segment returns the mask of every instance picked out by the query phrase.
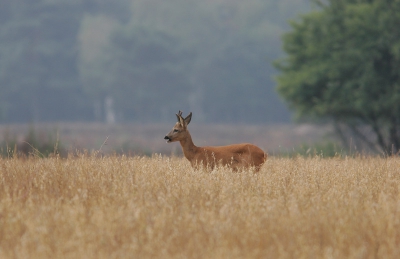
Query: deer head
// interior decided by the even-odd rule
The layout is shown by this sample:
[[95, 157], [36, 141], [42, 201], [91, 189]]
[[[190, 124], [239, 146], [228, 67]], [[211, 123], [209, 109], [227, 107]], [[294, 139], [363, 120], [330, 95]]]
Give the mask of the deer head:
[[178, 141], [180, 141], [187, 138], [188, 131], [187, 130], [187, 125], [191, 122], [192, 112], [190, 112], [188, 116], [185, 118], [182, 117], [182, 112], [180, 111], [176, 114], [178, 122], [174, 125], [173, 129], [163, 138], [167, 140], [167, 143]]

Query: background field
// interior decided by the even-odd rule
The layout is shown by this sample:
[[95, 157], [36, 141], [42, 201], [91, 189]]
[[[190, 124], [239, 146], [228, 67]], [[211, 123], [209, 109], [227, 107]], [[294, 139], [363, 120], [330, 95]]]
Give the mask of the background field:
[[[34, 142], [38, 145], [48, 144], [52, 151], [58, 137], [59, 147], [69, 152], [77, 150], [101, 150], [101, 154], [108, 154], [117, 153], [149, 155], [153, 153], [172, 154], [178, 155], [182, 154], [179, 143], [166, 144], [163, 138], [172, 128], [175, 122], [175, 117], [171, 117], [171, 123], [149, 124], [122, 124], [110, 125], [99, 123], [57, 123], [21, 124], [0, 125], [0, 142], [5, 148], [6, 144], [12, 147], [15, 142], [21, 144], [26, 141], [35, 146]], [[193, 121], [189, 127], [194, 143], [199, 146], [210, 145], [225, 145], [235, 143], [246, 142], [255, 143], [270, 154], [279, 154], [283, 152], [290, 152], [302, 145], [311, 146], [317, 142], [331, 141], [331, 130], [327, 127], [288, 124], [278, 125], [216, 124], [210, 125], [197, 123]], [[29, 139], [29, 135], [32, 130], [36, 140]]]
[[56, 158], [0, 159], [0, 258], [400, 258], [400, 159], [367, 157], [322, 159], [318, 157], [310, 158], [270, 158], [257, 175], [252, 170], [234, 173], [224, 167], [213, 171], [192, 169], [184, 158], [155, 155], [151, 157], [99, 156], [83, 154], [67, 159]]

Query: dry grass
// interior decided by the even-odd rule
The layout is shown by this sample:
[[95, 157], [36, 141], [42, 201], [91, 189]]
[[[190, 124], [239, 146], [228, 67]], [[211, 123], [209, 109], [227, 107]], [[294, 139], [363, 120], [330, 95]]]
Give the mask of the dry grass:
[[157, 156], [149, 157], [111, 157], [99, 158], [89, 155], [82, 155], [76, 158], [60, 159], [0, 159], [0, 258], [400, 258], [400, 158], [371, 158], [326, 159], [314, 158], [304, 159], [270, 158], [257, 176], [251, 172], [233, 173], [223, 168], [208, 173], [204, 170], [194, 171], [184, 159]]

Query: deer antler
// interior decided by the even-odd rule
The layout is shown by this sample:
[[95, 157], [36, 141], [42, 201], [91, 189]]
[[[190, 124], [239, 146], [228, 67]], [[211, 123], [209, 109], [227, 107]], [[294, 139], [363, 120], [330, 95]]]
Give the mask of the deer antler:
[[182, 117], [182, 111], [178, 110], [180, 111], [176, 114], [178, 122], [182, 121], [180, 120]]

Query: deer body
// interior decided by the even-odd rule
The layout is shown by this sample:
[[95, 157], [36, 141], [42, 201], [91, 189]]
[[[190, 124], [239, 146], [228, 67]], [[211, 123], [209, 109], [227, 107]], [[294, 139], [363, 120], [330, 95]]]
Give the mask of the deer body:
[[184, 155], [190, 162], [193, 167], [197, 167], [201, 164], [206, 167], [214, 168], [216, 165], [220, 164], [224, 166], [227, 165], [234, 169], [245, 168], [252, 166], [258, 171], [267, 158], [267, 154], [258, 147], [252, 144], [246, 143], [223, 146], [213, 146], [197, 147], [193, 142], [190, 134], [187, 128], [187, 126], [190, 122], [192, 114], [191, 112], [184, 120], [181, 115], [183, 113], [179, 111], [177, 115], [178, 121], [173, 128], [165, 137], [168, 143], [178, 141], [180, 142]]

